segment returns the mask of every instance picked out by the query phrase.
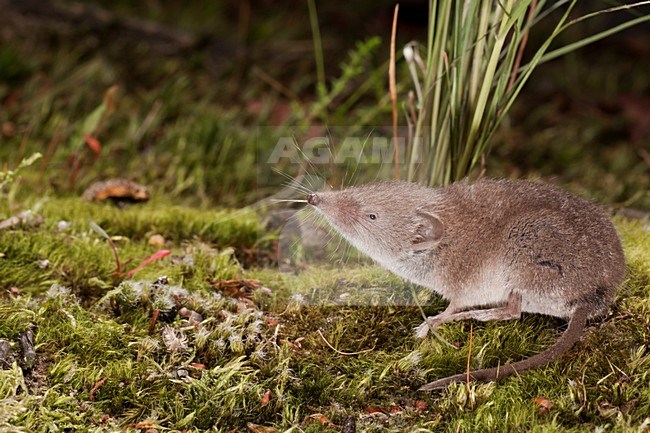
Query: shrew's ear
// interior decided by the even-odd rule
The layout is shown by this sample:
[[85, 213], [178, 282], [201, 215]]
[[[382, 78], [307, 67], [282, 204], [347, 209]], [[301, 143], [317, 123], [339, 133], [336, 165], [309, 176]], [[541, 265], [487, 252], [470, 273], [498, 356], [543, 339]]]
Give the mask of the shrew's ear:
[[421, 209], [417, 209], [416, 213], [418, 217], [416, 221], [415, 231], [412, 240], [412, 246], [415, 251], [428, 249], [438, 244], [438, 243], [444, 234], [444, 226], [441, 220], [436, 216], [428, 212]]

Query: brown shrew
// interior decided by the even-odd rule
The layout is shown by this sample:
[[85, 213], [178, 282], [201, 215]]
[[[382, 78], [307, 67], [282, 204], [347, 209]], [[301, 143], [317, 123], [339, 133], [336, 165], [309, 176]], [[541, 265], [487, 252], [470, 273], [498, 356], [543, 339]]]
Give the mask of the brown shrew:
[[[448, 322], [469, 319], [483, 321], [517, 319], [523, 311], [569, 319], [568, 328], [552, 347], [527, 359], [498, 367], [469, 372], [470, 379], [480, 381], [495, 380], [547, 364], [571, 348], [584, 332], [587, 319], [603, 315], [613, 301], [616, 290], [623, 280], [625, 268], [624, 255], [618, 235], [609, 217], [596, 204], [549, 185], [525, 181], [483, 179], [475, 182], [462, 181], [446, 187], [432, 188], [401, 181], [380, 182], [343, 189], [309, 194], [307, 202], [325, 216], [329, 224], [355, 247], [395, 274], [438, 293], [450, 302], [442, 313], [429, 318], [416, 329], [417, 337], [425, 337], [429, 330]], [[427, 390], [442, 388], [467, 378], [465, 373], [433, 381], [420, 389]]]

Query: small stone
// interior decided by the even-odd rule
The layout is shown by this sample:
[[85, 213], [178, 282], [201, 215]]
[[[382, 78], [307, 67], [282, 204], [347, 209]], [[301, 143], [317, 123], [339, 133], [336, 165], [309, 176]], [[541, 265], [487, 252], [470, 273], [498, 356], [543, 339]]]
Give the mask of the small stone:
[[20, 343], [22, 350], [22, 368], [30, 370], [34, 364], [36, 357], [34, 342], [34, 337], [32, 331], [28, 329], [19, 336]]
[[154, 234], [149, 238], [148, 243], [150, 245], [156, 247], [156, 248], [161, 249], [165, 247], [165, 240], [163, 236], [159, 234]]
[[71, 222], [62, 220], [57, 223], [57, 230], [60, 232], [67, 230], [71, 226]]
[[202, 316], [198, 313], [192, 310], [191, 312], [190, 310], [190, 315], [188, 321], [191, 325], [197, 325], [203, 321], [203, 320]]
[[11, 345], [9, 341], [8, 340], [0, 339], [0, 364], [10, 365], [11, 364], [7, 361], [10, 353]]
[[181, 368], [172, 373], [175, 378], [182, 381], [187, 382], [190, 380], [189, 373], [186, 369]]

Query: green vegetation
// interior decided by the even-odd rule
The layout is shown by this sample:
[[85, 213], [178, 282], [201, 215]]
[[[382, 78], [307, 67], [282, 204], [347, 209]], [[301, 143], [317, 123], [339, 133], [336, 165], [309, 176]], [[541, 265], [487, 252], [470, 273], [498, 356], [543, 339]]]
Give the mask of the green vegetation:
[[[78, 199], [49, 199], [37, 204], [45, 218], [44, 228], [25, 231], [2, 230], [0, 236], [0, 287], [6, 289], [12, 287], [29, 287], [42, 290], [55, 282], [84, 291], [100, 291], [110, 287], [115, 269], [113, 254], [107, 243], [91, 229], [89, 221], [96, 223], [112, 236], [117, 236], [114, 240], [122, 260], [136, 260], [129, 265], [129, 270], [157, 249], [147, 244], [149, 237], [157, 233], [168, 241], [180, 246], [185, 242], [194, 243], [187, 248], [197, 250], [204, 266], [221, 267], [225, 261], [210, 265], [206, 257], [202, 257], [201, 244], [217, 246], [232, 254], [233, 250], [226, 250], [228, 246], [236, 245], [241, 248], [255, 246], [260, 238], [260, 228], [257, 218], [252, 212], [244, 210], [222, 211], [204, 211], [153, 203], [121, 210], [109, 204], [92, 204], [82, 202]], [[154, 264], [143, 270], [143, 274], [159, 272], [159, 266]], [[47, 265], [38, 265], [40, 260], [48, 260]], [[61, 222], [67, 227], [63, 229], [58, 228]], [[224, 257], [229, 254], [219, 253]]]
[[[430, 11], [425, 59], [420, 59], [417, 44], [408, 44], [404, 51], [415, 87], [417, 100], [411, 100], [404, 109], [409, 129], [407, 179], [430, 185], [444, 185], [466, 177], [486, 155], [495, 133], [524, 86], [539, 64], [627, 28], [650, 19], [648, 15], [641, 15], [624, 23], [550, 51], [551, 45], [560, 34], [577, 23], [606, 13], [630, 9], [631, 5], [603, 10], [572, 19], [569, 18], [578, 0], [569, 1], [568, 8], [557, 10], [557, 5], [541, 0], [506, 1], [482, 0], [463, 3], [449, 0], [432, 0], [430, 4]], [[541, 21], [554, 11], [560, 16], [553, 21], [551, 29], [527, 61], [522, 60], [530, 32], [535, 30]]]
[[[334, 154], [348, 137], [390, 136], [389, 119], [387, 27], [363, 35], [342, 30], [341, 6], [315, 2], [278, 11], [274, 2], [251, 13], [246, 2], [209, 2], [193, 8], [184, 2], [100, 2], [120, 20], [128, 15], [226, 42], [223, 53], [197, 49], [187, 55], [161, 55], [117, 34], [46, 34], [24, 37], [0, 18], [0, 221], [22, 214], [20, 223], [0, 229], [0, 431], [108, 431], [339, 432], [351, 418], [359, 431], [481, 432], [566, 431], [641, 432], [650, 426], [650, 234], [646, 220], [616, 219], [630, 267], [609, 315], [591, 324], [585, 337], [571, 352], [547, 367], [493, 384], [456, 385], [442, 392], [420, 393], [417, 388], [428, 381], [467, 369], [485, 367], [522, 359], [553, 344], [565, 323], [559, 320], [527, 314], [518, 322], [448, 324], [424, 342], [412, 336], [423, 315], [443, 310], [445, 302], [362, 260], [315, 263], [303, 260], [290, 272], [281, 272], [274, 265], [279, 233], [266, 228], [267, 202], [257, 201], [278, 192], [286, 179], [272, 170], [277, 168], [292, 177], [302, 173], [298, 163], [265, 164], [263, 158], [281, 137], [327, 136]], [[613, 47], [540, 65], [494, 134], [492, 158], [484, 165], [489, 176], [543, 177], [624, 213], [631, 208], [650, 211], [650, 175], [645, 104], [649, 84], [647, 48], [621, 38]], [[148, 186], [152, 200], [127, 206], [83, 201], [80, 194], [93, 182], [120, 175]], [[390, 166], [346, 160], [344, 164], [307, 166], [308, 174], [324, 176], [333, 186], [393, 175]], [[583, 34], [559, 35], [563, 46], [600, 32], [589, 29]], [[367, 16], [378, 16], [376, 2], [357, 2]], [[123, 268], [117, 270], [114, 252], [102, 231], [111, 239]], [[409, 77], [408, 64], [399, 61], [400, 77]], [[403, 96], [409, 84], [405, 78], [396, 89]], [[341, 43], [332, 33], [349, 38]]]
[[[650, 354], [647, 348], [650, 311], [650, 234], [641, 223], [618, 221], [629, 263], [628, 277], [609, 316], [591, 325], [586, 337], [570, 354], [548, 367], [494, 384], [456, 385], [441, 393], [419, 393], [415, 389], [426, 381], [465, 369], [470, 337], [468, 322], [443, 326], [438, 339], [414, 340], [411, 330], [422, 320], [418, 307], [370, 306], [364, 290], [385, 286], [392, 292], [410, 293], [409, 287], [395, 277], [368, 265], [348, 265], [344, 270], [313, 267], [298, 275], [243, 268], [233, 257], [233, 249], [244, 248], [258, 229], [253, 220], [220, 217], [207, 224], [208, 213], [165, 208], [158, 204], [118, 211], [102, 204], [84, 204], [71, 211], [72, 198], [42, 208], [47, 221], [40, 227], [3, 233], [0, 263], [4, 288], [19, 287], [21, 292], [3, 296], [0, 306], [0, 339], [10, 342], [14, 362], [2, 368], [0, 427], [22, 426], [31, 431], [62, 429], [156, 428], [160, 431], [211, 428], [227, 431], [250, 422], [283, 429], [298, 425], [305, 431], [338, 431], [348, 415], [371, 431], [421, 428], [425, 431], [519, 431], [523, 428], [544, 431], [580, 431], [608, 426], [611, 431], [633, 431], [648, 422]], [[508, 362], [542, 350], [557, 338], [561, 321], [528, 314], [519, 322], [473, 324], [471, 368]], [[129, 239], [117, 244], [122, 257], [145, 256], [151, 249], [144, 233], [164, 233], [174, 254], [144, 269], [131, 279], [112, 279], [113, 262], [108, 245], [82, 222], [88, 217], [98, 217], [101, 212], [114, 215], [103, 222], [110, 235], [129, 234]], [[215, 289], [211, 282], [241, 278], [261, 280], [272, 292], [256, 291], [248, 297], [232, 298]], [[37, 355], [31, 368], [21, 369], [19, 337], [32, 330]], [[345, 279], [351, 297], [334, 307], [336, 280]], [[76, 215], [67, 231], [58, 232], [55, 222]], [[40, 271], [34, 262], [49, 258], [51, 265]], [[428, 308], [438, 311], [444, 304], [435, 298]], [[546, 399], [554, 405], [546, 411], [538, 399]], [[169, 283], [154, 282], [164, 274]]]

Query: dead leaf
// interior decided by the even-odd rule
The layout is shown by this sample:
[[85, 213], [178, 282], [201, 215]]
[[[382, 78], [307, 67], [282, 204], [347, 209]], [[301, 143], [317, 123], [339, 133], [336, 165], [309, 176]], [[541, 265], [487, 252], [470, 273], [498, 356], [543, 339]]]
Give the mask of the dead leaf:
[[286, 345], [292, 350], [296, 352], [303, 350], [301, 343], [305, 338], [303, 337], [299, 337], [293, 342], [292, 342], [288, 339], [282, 339], [281, 338], [280, 343]]
[[255, 424], [249, 421], [246, 425], [249, 430], [254, 433], [276, 433], [277, 429], [273, 427], [268, 427]]
[[157, 319], [160, 313], [160, 311], [159, 309], [155, 309], [152, 314], [152, 316], [150, 320], [150, 324], [148, 329], [148, 333], [151, 334], [152, 334], [155, 329], [155, 324], [156, 326]]
[[267, 406], [269, 402], [271, 397], [271, 390], [267, 390], [263, 396], [262, 399], [261, 403], [261, 407]]
[[553, 402], [545, 398], [541, 397], [537, 397], [536, 399], [535, 397], [535, 404], [538, 405], [539, 409], [539, 414], [545, 414], [549, 412], [551, 408], [553, 408], [554, 404]]
[[398, 414], [403, 412], [403, 408], [402, 408], [399, 406], [392, 406], [390, 410], [390, 414], [393, 415]]
[[138, 202], [147, 201], [150, 197], [149, 193], [146, 187], [128, 179], [118, 178], [113, 178], [105, 181], [95, 182], [83, 192], [83, 198], [90, 201], [102, 201], [108, 199], [127, 201]]
[[306, 417], [305, 422], [307, 422], [310, 420], [314, 420], [318, 421], [321, 425], [333, 426], [334, 424], [324, 415], [320, 413], [315, 413], [317, 414], [312, 414]]
[[107, 376], [104, 376], [94, 383], [93, 387], [92, 388], [89, 393], [89, 399], [93, 402], [95, 398], [94, 395], [103, 385], [108, 378]]
[[209, 281], [212, 287], [220, 291], [223, 295], [238, 299], [248, 299], [252, 301], [253, 293], [259, 290], [261, 290], [266, 293], [271, 293], [270, 289], [263, 287], [261, 281], [253, 279], [237, 279], [235, 280], [229, 280]]
[[257, 308], [253, 301], [250, 299], [244, 298], [240, 298], [237, 302], [237, 313], [240, 314], [248, 312], [251, 310], [257, 310]]
[[425, 411], [427, 408], [427, 404], [425, 401], [421, 401], [417, 400], [419, 401], [415, 401], [414, 406], [415, 410], [418, 411]]
[[377, 407], [367, 407], [365, 410], [366, 413], [369, 414], [381, 413], [384, 414], [387, 412], [381, 408]]
[[89, 134], [84, 133], [83, 136], [84, 140], [88, 146], [95, 154], [95, 155], [99, 155], [101, 151], [101, 145], [98, 139], [94, 137]]

